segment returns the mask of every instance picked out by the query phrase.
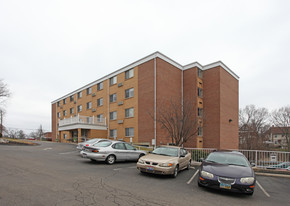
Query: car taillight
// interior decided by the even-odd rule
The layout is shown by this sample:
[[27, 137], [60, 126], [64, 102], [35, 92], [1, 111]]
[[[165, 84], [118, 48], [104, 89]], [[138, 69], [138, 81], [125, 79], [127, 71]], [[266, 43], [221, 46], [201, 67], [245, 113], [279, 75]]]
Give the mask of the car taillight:
[[96, 153], [100, 152], [99, 151], [95, 149], [93, 150], [91, 151], [95, 153]]
[[89, 146], [89, 144], [86, 144], [86, 146]]

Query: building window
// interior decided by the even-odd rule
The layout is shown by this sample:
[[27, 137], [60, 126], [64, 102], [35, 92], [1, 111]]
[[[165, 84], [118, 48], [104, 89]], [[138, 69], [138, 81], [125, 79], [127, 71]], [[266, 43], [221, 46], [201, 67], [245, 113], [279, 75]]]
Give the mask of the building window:
[[110, 96], [110, 103], [118, 101], [117, 100], [117, 94], [116, 93], [111, 95]]
[[133, 137], [134, 135], [134, 128], [125, 128], [125, 136], [128, 137]]
[[92, 107], [92, 102], [88, 102], [87, 105], [87, 109], [91, 109]]
[[133, 77], [134, 75], [134, 69], [131, 69], [125, 72], [125, 79], [128, 79]]
[[92, 88], [90, 87], [91, 88], [87, 88], [87, 95], [90, 95], [92, 92]]
[[134, 96], [134, 88], [130, 88], [130, 89], [125, 90], [125, 98], [130, 98]]
[[70, 102], [74, 101], [74, 96], [72, 96], [74, 95], [70, 96]]
[[198, 74], [198, 77], [201, 78], [203, 77], [203, 73], [201, 69], [199, 69], [197, 70]]
[[70, 114], [73, 114], [74, 112], [74, 108], [70, 108]]
[[67, 111], [65, 109], [63, 112], [63, 113], [64, 118], [67, 114]]
[[117, 129], [114, 129], [110, 130], [110, 137], [116, 139], [117, 135]]
[[66, 102], [66, 99], [63, 99], [63, 103], [65, 106]]
[[117, 83], [117, 76], [113, 76], [115, 77], [110, 78], [110, 84], [111, 86]]
[[60, 102], [58, 100], [57, 105], [58, 108], [60, 106]]
[[97, 121], [99, 122], [103, 122], [103, 114], [99, 114], [98, 116], [97, 114]]
[[203, 134], [203, 129], [204, 128], [200, 127], [198, 129], [198, 136], [202, 136]]
[[59, 118], [61, 117], [61, 113], [59, 111], [57, 114], [58, 119]]
[[203, 97], [203, 90], [200, 88], [198, 88], [198, 97]]
[[203, 116], [203, 109], [202, 108], [198, 108], [198, 116], [201, 117]]
[[78, 92], [77, 95], [78, 99], [82, 98], [82, 92]]
[[80, 106], [77, 106], [77, 111], [80, 112], [82, 111], [82, 105], [78, 105]]
[[97, 84], [97, 90], [99, 91], [103, 89], [103, 82], [101, 82]]
[[97, 98], [97, 106], [100, 107], [98, 106], [103, 106], [103, 98], [99, 98], [98, 100]]
[[115, 110], [114, 112], [110, 112], [110, 120], [116, 120], [117, 118], [117, 113]]
[[133, 117], [134, 117], [134, 108], [133, 107], [131, 108], [125, 109], [125, 116], [126, 118]]

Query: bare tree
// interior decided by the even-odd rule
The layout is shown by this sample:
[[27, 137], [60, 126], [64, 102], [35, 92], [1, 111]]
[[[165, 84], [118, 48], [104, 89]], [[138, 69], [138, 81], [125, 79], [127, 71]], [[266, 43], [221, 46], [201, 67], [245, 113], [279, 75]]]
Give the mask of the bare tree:
[[290, 106], [285, 106], [287, 107], [282, 107], [277, 110], [275, 110], [272, 112], [271, 119], [274, 126], [279, 128], [284, 137], [285, 136], [288, 147], [288, 151], [290, 152]]
[[266, 145], [264, 143], [266, 139], [266, 135], [268, 130], [269, 130], [270, 126], [268, 123], [269, 113], [267, 109], [265, 108], [257, 108], [253, 105], [247, 105], [244, 109], [240, 109], [239, 112], [239, 132], [240, 144], [240, 148], [245, 149], [264, 149]]
[[36, 132], [35, 131], [35, 135], [34, 133], [36, 139], [41, 140], [42, 140], [42, 139], [44, 136], [44, 132], [42, 128], [42, 125], [40, 125], [40, 126]]
[[[171, 144], [179, 146], [191, 139], [195, 137], [201, 124], [200, 120], [198, 118], [196, 113], [194, 113], [194, 109], [192, 101], [186, 101], [181, 102], [181, 99], [173, 98], [169, 101], [158, 103], [163, 106], [157, 107], [156, 112], [156, 121], [166, 130], [168, 135], [171, 140]], [[153, 115], [150, 116], [154, 119]]]
[[11, 94], [8, 88], [7, 84], [4, 83], [2, 79], [0, 79], [0, 105], [2, 105], [2, 104], [6, 99], [7, 98], [11, 95]]

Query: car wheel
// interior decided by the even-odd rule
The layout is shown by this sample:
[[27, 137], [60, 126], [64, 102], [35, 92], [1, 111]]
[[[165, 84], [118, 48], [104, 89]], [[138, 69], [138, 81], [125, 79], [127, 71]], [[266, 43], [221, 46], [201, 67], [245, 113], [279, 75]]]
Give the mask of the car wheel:
[[138, 160], [143, 156], [146, 155], [142, 153], [141, 155], [140, 153]]
[[186, 169], [189, 170], [191, 166], [191, 161], [189, 161]]
[[178, 174], [179, 168], [179, 166], [177, 165], [174, 170], [174, 172], [172, 176], [174, 178], [176, 178]]
[[106, 163], [109, 164], [114, 164], [116, 160], [116, 157], [113, 155], [109, 155], [106, 159]]
[[198, 180], [198, 185], [199, 187], [203, 187], [203, 184], [202, 186]]

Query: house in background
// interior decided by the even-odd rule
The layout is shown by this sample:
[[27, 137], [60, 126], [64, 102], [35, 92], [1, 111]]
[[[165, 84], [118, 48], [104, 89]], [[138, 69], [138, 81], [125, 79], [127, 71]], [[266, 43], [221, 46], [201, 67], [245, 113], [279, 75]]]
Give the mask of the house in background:
[[288, 128], [289, 133], [288, 134], [289, 136], [290, 131], [290, 127], [283, 127], [281, 128], [272, 126], [269, 130], [268, 133], [268, 143], [272, 143], [268, 145], [271, 146], [282, 148], [282, 149], [287, 148], [288, 144], [286, 137], [285, 130], [286, 132]]
[[190, 99], [194, 113], [194, 118], [198, 119], [200, 124], [196, 136], [185, 144], [186, 147], [199, 148], [237, 149], [239, 144], [238, 130], [239, 100], [239, 77], [221, 61], [209, 64], [204, 66], [196, 62], [183, 66], [159, 52], [155, 52], [122, 68], [57, 99], [52, 102], [52, 140], [62, 142], [78, 142], [92, 138], [105, 138], [145, 145], [158, 145], [170, 143], [171, 139], [166, 132], [151, 116], [156, 116], [156, 108], [164, 106], [173, 98], [180, 100]]

